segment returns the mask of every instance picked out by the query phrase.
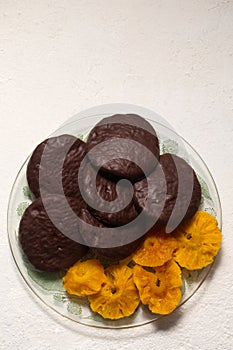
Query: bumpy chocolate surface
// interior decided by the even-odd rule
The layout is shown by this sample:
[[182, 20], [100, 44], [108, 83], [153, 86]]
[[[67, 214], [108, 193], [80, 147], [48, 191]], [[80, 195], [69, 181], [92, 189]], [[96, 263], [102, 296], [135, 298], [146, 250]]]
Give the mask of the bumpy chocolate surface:
[[79, 187], [83, 189], [85, 198], [84, 199], [93, 215], [100, 221], [109, 226], [121, 226], [126, 224], [135, 219], [138, 214], [132, 200], [133, 188], [129, 186], [129, 182], [125, 183], [119, 182], [118, 185], [113, 181], [102, 176], [100, 172], [97, 172], [95, 168], [90, 163], [86, 163], [83, 172], [82, 180]]
[[[103, 248], [99, 247], [102, 240], [107, 241], [109, 238], [109, 246], [111, 246], [111, 240], [108, 236], [107, 231], [101, 230], [100, 234], [96, 232], [96, 227], [103, 228], [107, 228], [91, 214], [87, 208], [82, 208], [79, 217], [85, 223], [89, 224], [91, 226], [87, 227], [84, 223], [84, 225], [80, 225], [79, 231], [82, 233], [83, 241], [87, 245], [92, 247], [100, 254], [106, 257], [111, 259], [118, 260], [123, 259], [130, 255], [140, 244], [144, 240], [144, 236], [141, 237], [131, 242], [126, 244], [122, 240], [122, 245], [115, 247]], [[122, 231], [123, 230], [124, 235], [130, 234], [132, 236], [134, 228], [133, 226], [127, 229], [123, 228], [117, 228]]]
[[[166, 154], [159, 156], [159, 146], [157, 136], [153, 128], [145, 119], [133, 114], [115, 115], [101, 120], [91, 131], [86, 144], [73, 136], [65, 135], [50, 138], [38, 145], [30, 158], [27, 169], [27, 178], [29, 186], [36, 198], [42, 196], [44, 203], [41, 198], [37, 198], [26, 210], [21, 220], [19, 230], [19, 240], [23, 250], [31, 264], [39, 270], [48, 271], [54, 271], [66, 269], [86, 254], [89, 246], [105, 257], [116, 260], [124, 259], [132, 253], [144, 239], [143, 233], [156, 223], [174, 228], [186, 219], [192, 217], [198, 209], [201, 198], [201, 188], [194, 170], [186, 161], [179, 157], [171, 154]], [[80, 164], [88, 151], [88, 155], [80, 176]], [[127, 141], [134, 141], [145, 148], [139, 148]], [[64, 204], [63, 190], [68, 202], [69, 209]], [[131, 186], [122, 180], [118, 183], [119, 179], [129, 179]], [[57, 226], [52, 222], [50, 213], [55, 219]], [[91, 153], [97, 147], [97, 153]], [[143, 215], [138, 215], [143, 211]]]
[[[90, 132], [87, 142], [87, 151], [89, 151], [100, 145], [94, 155], [90, 154], [88, 155], [93, 165], [97, 167], [101, 167], [102, 172], [121, 178], [126, 178], [134, 182], [144, 177], [146, 172], [147, 175], [154, 169], [157, 163], [156, 159], [159, 157], [159, 147], [157, 135], [152, 126], [143, 118], [137, 115], [131, 114], [123, 115], [120, 114], [102, 119]], [[126, 142], [127, 140], [135, 141], [151, 152], [148, 152], [143, 149], [137, 148], [134, 143]], [[104, 141], [111, 141], [115, 138], [119, 138], [123, 140], [118, 142], [117, 145]], [[111, 160], [103, 161], [106, 154], [111, 155]], [[127, 158], [121, 158], [121, 154], [127, 154]]]
[[[170, 218], [170, 224], [174, 227], [184, 220], [193, 216], [198, 209], [201, 199], [201, 188], [199, 182], [195, 173], [191, 166], [184, 160], [177, 156], [168, 153], [160, 156], [159, 164], [149, 177], [152, 181], [151, 191], [148, 193], [148, 184], [146, 178], [134, 184], [134, 202], [139, 211], [145, 210], [148, 216], [153, 217], [158, 217], [157, 223], [159, 224], [166, 225]], [[162, 208], [159, 204], [165, 200], [165, 202]], [[151, 202], [151, 205], [147, 205], [148, 197]]]
[[41, 196], [41, 192], [51, 194], [62, 194], [62, 190], [66, 196], [68, 196], [80, 198], [80, 193], [78, 183], [78, 172], [80, 164], [86, 153], [86, 144], [82, 141], [71, 135], [60, 135], [62, 136], [52, 137], [47, 139], [38, 145], [32, 154], [27, 167], [27, 179], [31, 192], [37, 197]]
[[[42, 271], [56, 271], [68, 268], [85, 255], [88, 250], [86, 246], [80, 244], [64, 235], [62, 232], [62, 227], [66, 226], [69, 231], [70, 235], [77, 238], [78, 232], [78, 226], [77, 222], [70, 213], [70, 211], [65, 209], [62, 200], [62, 196], [58, 195], [49, 195], [43, 198], [44, 205], [41, 198], [36, 199], [25, 211], [21, 220], [19, 228], [19, 240], [22, 248], [30, 263], [36, 268]], [[67, 198], [68, 203], [74, 212], [78, 215], [80, 211], [81, 204], [80, 201], [74, 198]], [[50, 219], [49, 215], [51, 214], [61, 228], [61, 230], [54, 225]]]

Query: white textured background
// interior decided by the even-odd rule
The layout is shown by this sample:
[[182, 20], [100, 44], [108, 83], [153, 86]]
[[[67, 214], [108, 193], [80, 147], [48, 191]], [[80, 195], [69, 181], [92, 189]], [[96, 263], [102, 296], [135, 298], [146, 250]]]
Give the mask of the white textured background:
[[[174, 349], [231, 350], [233, 341], [233, 203], [233, 140], [233, 0], [94, 0], [90, 1], [72, 0], [0, 0], [0, 173], [0, 214], [0, 349], [34, 350], [79, 349]], [[197, 294], [177, 312], [159, 322], [136, 329], [116, 331], [97, 330], [74, 324], [51, 312], [34, 297], [24, 284], [13, 262], [7, 240], [6, 214], [9, 193], [14, 179], [21, 164], [34, 147], [68, 118], [79, 111], [99, 104], [113, 102], [132, 103], [150, 108], [167, 119], [170, 124], [196, 148], [208, 164], [219, 189], [223, 210], [223, 245], [214, 270]]]

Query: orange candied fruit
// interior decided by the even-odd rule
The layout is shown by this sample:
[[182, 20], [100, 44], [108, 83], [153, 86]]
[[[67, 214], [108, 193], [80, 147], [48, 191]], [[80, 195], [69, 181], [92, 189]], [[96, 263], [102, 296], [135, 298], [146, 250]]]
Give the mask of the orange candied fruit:
[[106, 281], [106, 277], [104, 273], [104, 268], [97, 259], [92, 259], [84, 261], [79, 261], [69, 268], [65, 276], [63, 277], [64, 287], [69, 294], [73, 294], [79, 296], [88, 296], [97, 293], [101, 288], [102, 284]]
[[153, 267], [157, 266], [161, 266], [172, 258], [174, 250], [177, 248], [177, 241], [172, 235], [168, 234], [161, 230], [157, 231], [153, 229], [148, 233], [147, 237], [143, 243], [135, 252], [132, 257], [135, 263], [144, 266]]
[[139, 294], [133, 280], [133, 271], [128, 266], [124, 265], [112, 265], [105, 270], [105, 272], [107, 279], [100, 291], [96, 294], [92, 295], [88, 297], [90, 304], [91, 309], [95, 312], [99, 313], [103, 317], [109, 319], [118, 319], [132, 315], [134, 313], [140, 302]]
[[177, 263], [172, 259], [166, 263], [162, 266], [153, 268], [152, 271], [146, 271], [142, 266], [135, 265], [133, 269], [134, 273], [134, 281], [139, 291], [140, 298], [143, 304], [148, 305], [149, 309], [154, 313], [161, 314], [168, 314], [172, 312], [178, 305], [180, 301], [182, 296], [180, 287], [182, 286], [181, 270]]
[[198, 211], [193, 217], [182, 224], [172, 233], [174, 237], [178, 243], [178, 247], [174, 254], [174, 258], [179, 264], [181, 266], [189, 270], [195, 270], [203, 268], [212, 263], [219, 250], [221, 245], [222, 235], [218, 225], [217, 220], [213, 216], [206, 212]]

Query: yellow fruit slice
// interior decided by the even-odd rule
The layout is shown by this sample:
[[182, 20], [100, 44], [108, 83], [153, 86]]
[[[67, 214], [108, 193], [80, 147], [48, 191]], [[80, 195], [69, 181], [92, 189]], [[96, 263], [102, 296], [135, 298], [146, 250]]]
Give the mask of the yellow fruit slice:
[[140, 298], [143, 304], [148, 305], [149, 309], [154, 313], [161, 314], [169, 314], [176, 308], [180, 301], [181, 297], [181, 292], [180, 288], [182, 285], [181, 270], [177, 263], [173, 259], [168, 262], [162, 266], [153, 268], [152, 271], [147, 271], [142, 267], [137, 265], [133, 267], [134, 273], [134, 280], [137, 287], [139, 291]]
[[140, 300], [138, 292], [133, 280], [133, 272], [130, 268], [125, 265], [112, 265], [105, 270], [105, 272], [107, 279], [100, 291], [96, 294], [88, 297], [90, 304], [90, 306], [93, 311], [98, 313], [105, 318], [110, 319], [119, 319], [133, 314], [139, 304]]
[[69, 269], [64, 277], [63, 276], [64, 287], [68, 293], [73, 294], [79, 296], [86, 296], [94, 294], [98, 292], [101, 288], [102, 284], [106, 281], [106, 277], [104, 273], [104, 268], [97, 259], [92, 259], [85, 261], [79, 261], [70, 268]]
[[174, 254], [174, 259], [178, 262], [180, 266], [184, 267], [189, 270], [194, 270], [203, 268], [212, 263], [219, 250], [221, 245], [222, 235], [217, 222], [215, 218], [206, 212], [198, 211], [192, 218], [179, 226], [173, 233], [174, 238], [178, 241], [178, 247]]

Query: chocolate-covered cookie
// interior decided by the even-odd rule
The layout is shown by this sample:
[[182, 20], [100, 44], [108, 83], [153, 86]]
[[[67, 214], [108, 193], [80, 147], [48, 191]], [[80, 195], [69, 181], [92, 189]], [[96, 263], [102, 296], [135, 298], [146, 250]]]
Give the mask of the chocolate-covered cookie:
[[64, 193], [67, 196], [80, 198], [80, 193], [78, 183], [78, 172], [80, 164], [86, 153], [86, 144], [82, 141], [73, 136], [64, 134], [66, 135], [57, 136], [47, 139], [38, 145], [31, 155], [27, 168], [27, 179], [30, 189], [35, 196], [35, 197], [39, 197], [43, 191], [43, 193], [54, 194], [60, 194]]
[[[111, 243], [115, 244], [115, 239], [112, 238], [113, 236], [110, 231], [112, 229], [105, 226], [92, 215], [87, 208], [82, 208], [79, 215], [80, 219], [84, 222], [80, 225], [79, 230], [82, 233], [83, 241], [87, 245], [93, 248], [100, 254], [110, 259], [119, 260], [123, 259], [130, 255], [139, 245], [144, 239], [144, 235], [136, 239], [132, 238], [132, 242], [125, 244], [125, 239], [123, 238], [129, 235], [133, 237], [135, 228], [133, 225], [126, 228], [122, 227], [115, 228], [114, 234], [116, 235], [120, 234], [122, 242], [122, 244], [118, 243], [120, 245], [111, 247]], [[108, 248], [102, 248], [101, 246], [101, 242], [108, 243]], [[98, 228], [100, 229], [98, 232]]]
[[119, 178], [126, 178], [134, 182], [149, 174], [155, 167], [159, 156], [159, 145], [156, 133], [152, 126], [143, 118], [134, 114], [118, 114], [103, 119], [92, 129], [88, 137], [87, 146], [88, 156], [94, 166], [101, 167], [101, 171], [111, 176], [115, 176]]
[[109, 259], [114, 260], [120, 260], [124, 259], [132, 254], [139, 246], [143, 241], [145, 238], [145, 236], [143, 236], [138, 239], [132, 242], [118, 247], [110, 248], [100, 248], [96, 249], [97, 252], [103, 256]]
[[[168, 153], [160, 156], [159, 164], [153, 172], [149, 175], [148, 179], [144, 179], [134, 184], [134, 202], [139, 211], [145, 210], [146, 214], [150, 217], [154, 217], [156, 223], [164, 225], [168, 224], [168, 228], [173, 229], [186, 219], [192, 217], [198, 209], [201, 199], [201, 188], [199, 182], [195, 173], [191, 166], [183, 159], [175, 155]], [[150, 189], [148, 192], [148, 182], [150, 185]]]
[[87, 247], [78, 243], [79, 237], [77, 215], [79, 214], [81, 205], [80, 201], [74, 198], [66, 198], [60, 195], [49, 195], [43, 198], [43, 203], [41, 198], [36, 199], [25, 211], [20, 222], [19, 229], [19, 240], [22, 248], [30, 263], [36, 268], [42, 271], [56, 271], [68, 268], [85, 255], [88, 250]]
[[79, 171], [84, 176], [80, 176], [80, 189], [83, 195], [83, 197], [91, 212], [98, 220], [109, 226], [121, 226], [126, 224], [135, 219], [138, 214], [132, 201], [133, 193], [133, 188], [131, 183], [127, 180], [121, 180], [117, 183], [112, 180], [106, 178], [92, 166], [90, 162], [85, 164], [85, 167]]

